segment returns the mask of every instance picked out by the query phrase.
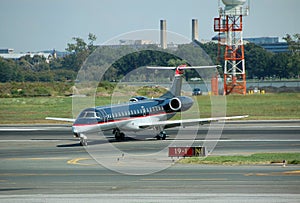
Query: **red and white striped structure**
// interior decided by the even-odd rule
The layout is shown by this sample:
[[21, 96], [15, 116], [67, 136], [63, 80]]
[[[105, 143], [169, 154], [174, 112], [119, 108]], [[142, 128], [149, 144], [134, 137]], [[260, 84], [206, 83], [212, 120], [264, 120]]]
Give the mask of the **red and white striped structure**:
[[[224, 55], [224, 96], [232, 93], [241, 94], [246, 94], [246, 79], [245, 62], [244, 53], [243, 32], [243, 16], [247, 16], [249, 10], [248, 6], [245, 7], [246, 0], [222, 0], [222, 1], [226, 8], [219, 7], [219, 17], [214, 18], [214, 30], [219, 33], [219, 53], [220, 55], [221, 46], [225, 46]], [[221, 37], [221, 33], [224, 33], [224, 38]]]

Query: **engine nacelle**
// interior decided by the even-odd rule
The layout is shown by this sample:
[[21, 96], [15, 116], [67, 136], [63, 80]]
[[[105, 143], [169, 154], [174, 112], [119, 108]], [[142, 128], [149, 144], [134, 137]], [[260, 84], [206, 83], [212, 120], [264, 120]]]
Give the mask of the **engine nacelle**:
[[182, 96], [178, 97], [175, 97], [169, 100], [169, 102], [165, 105], [164, 106], [165, 111], [168, 112], [174, 112], [185, 111], [189, 109], [193, 104], [193, 100], [189, 97]]

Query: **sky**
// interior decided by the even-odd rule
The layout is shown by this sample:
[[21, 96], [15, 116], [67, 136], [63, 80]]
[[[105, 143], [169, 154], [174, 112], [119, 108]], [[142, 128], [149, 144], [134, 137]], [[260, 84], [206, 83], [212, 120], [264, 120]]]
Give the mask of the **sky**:
[[[55, 49], [59, 51], [64, 51], [67, 46], [67, 43], [71, 43], [73, 37], [79, 37], [87, 41], [88, 33], [94, 33], [97, 37], [95, 44], [102, 44], [119, 35], [130, 32], [134, 32], [138, 30], [153, 29], [158, 30], [161, 18], [167, 20], [167, 30], [184, 36], [191, 39], [191, 23], [192, 19], [198, 19], [199, 27], [199, 39], [209, 40], [216, 34], [213, 30], [213, 18], [218, 16], [218, 7], [224, 5], [217, 0], [0, 0], [0, 48], [12, 48], [17, 52], [32, 52]], [[244, 17], [244, 24], [243, 37], [260, 37], [275, 36], [281, 38], [288, 34], [300, 33], [300, 26], [299, 20], [300, 0], [249, 0], [250, 8], [250, 12], [249, 16]]]

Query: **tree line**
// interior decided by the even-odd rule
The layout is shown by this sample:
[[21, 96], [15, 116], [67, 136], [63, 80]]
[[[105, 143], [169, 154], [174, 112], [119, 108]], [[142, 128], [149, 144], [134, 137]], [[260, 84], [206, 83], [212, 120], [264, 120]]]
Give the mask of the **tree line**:
[[[72, 43], [68, 43], [66, 50], [69, 53], [63, 57], [53, 59], [48, 62], [41, 56], [36, 56], [32, 57], [28, 56], [23, 57], [17, 60], [0, 58], [0, 82], [36, 82], [75, 81], [78, 73], [88, 56], [99, 49], [94, 44], [96, 36], [90, 33], [86, 43], [82, 38], [74, 37]], [[198, 45], [192, 44], [179, 45], [177, 49], [173, 50], [163, 50], [154, 45], [149, 45], [151, 49], [143, 48], [143, 51], [136, 48], [124, 46], [114, 47], [104, 47], [107, 53], [104, 60], [109, 61], [110, 55], [122, 54], [128, 49], [134, 49], [131, 54], [125, 56], [114, 62], [104, 76], [104, 80], [111, 81], [117, 81], [131, 71], [139, 67], [148, 65], [163, 66], [176, 66], [181, 64], [192, 63], [191, 65], [204, 65], [219, 64], [223, 67], [224, 61], [218, 59], [218, 45], [213, 42]], [[300, 34], [295, 34], [284, 37], [289, 47], [289, 52], [285, 53], [273, 53], [269, 52], [257, 45], [251, 43], [245, 44], [246, 75], [248, 79], [263, 79], [267, 78], [278, 79], [287, 78], [285, 79], [299, 78], [300, 72]], [[187, 75], [187, 79], [195, 76], [195, 72], [189, 71]], [[104, 59], [96, 58], [94, 64]], [[218, 71], [222, 74], [222, 68]]]

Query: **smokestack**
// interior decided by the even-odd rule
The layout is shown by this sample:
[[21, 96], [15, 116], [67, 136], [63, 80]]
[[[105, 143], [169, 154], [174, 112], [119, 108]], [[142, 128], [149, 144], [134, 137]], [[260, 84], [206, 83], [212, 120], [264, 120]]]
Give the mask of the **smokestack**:
[[160, 40], [161, 48], [166, 49], [167, 47], [166, 31], [166, 20], [160, 20]]
[[195, 40], [199, 41], [199, 37], [198, 34], [199, 36], [198, 29], [198, 20], [196, 19], [192, 19], [192, 41], [196, 41]]

